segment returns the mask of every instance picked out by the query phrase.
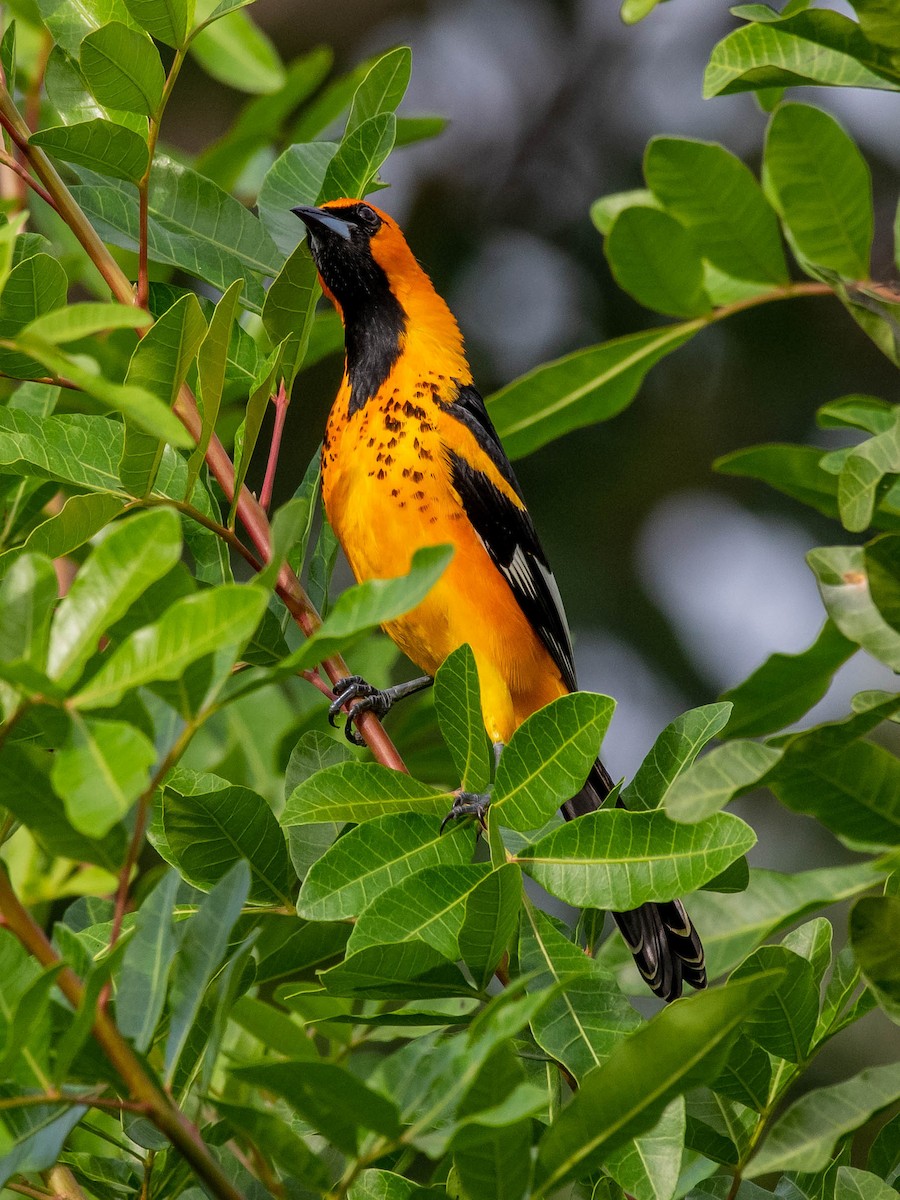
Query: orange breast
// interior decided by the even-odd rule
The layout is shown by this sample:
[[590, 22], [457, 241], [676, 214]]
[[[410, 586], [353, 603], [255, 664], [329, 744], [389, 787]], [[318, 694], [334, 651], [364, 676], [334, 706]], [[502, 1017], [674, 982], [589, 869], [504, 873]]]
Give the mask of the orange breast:
[[447, 391], [449, 382], [441, 374], [426, 372], [405, 378], [402, 358], [381, 392], [348, 420], [345, 388], [333, 407], [323, 448], [323, 493], [326, 511], [357, 579], [394, 577], [408, 571], [413, 551], [423, 546], [450, 542], [456, 548], [453, 559], [442, 577], [419, 607], [386, 626], [387, 632], [414, 663], [431, 675], [449, 654], [465, 641], [471, 645], [479, 668], [485, 724], [493, 740], [507, 742], [516, 726], [531, 712], [567, 690], [554, 663], [520, 609], [506, 581], [494, 565], [470, 523], [452, 485], [444, 449], [448, 443], [458, 454], [471, 434], [435, 402], [434, 395]]

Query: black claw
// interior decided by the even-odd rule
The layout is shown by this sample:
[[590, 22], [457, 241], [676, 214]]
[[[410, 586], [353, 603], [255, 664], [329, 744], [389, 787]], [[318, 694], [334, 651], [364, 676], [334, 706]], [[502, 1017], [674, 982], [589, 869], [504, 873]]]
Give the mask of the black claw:
[[450, 811], [442, 821], [440, 829], [441, 834], [449, 822], [475, 815], [483, 829], [486, 828], [485, 815], [490, 803], [490, 796], [486, 793], [472, 793], [460, 791], [455, 797]]
[[357, 697], [363, 697], [373, 695], [377, 691], [360, 676], [354, 675], [337, 681], [333, 686], [333, 690], [335, 698], [329, 706], [328, 719], [332, 727], [336, 727], [337, 721], [343, 707], [348, 701]]

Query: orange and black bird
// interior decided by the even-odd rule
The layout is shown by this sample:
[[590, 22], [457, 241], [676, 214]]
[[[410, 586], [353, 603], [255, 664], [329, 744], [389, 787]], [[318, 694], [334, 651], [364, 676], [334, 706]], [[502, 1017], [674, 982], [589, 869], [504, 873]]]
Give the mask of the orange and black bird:
[[[557, 697], [577, 689], [571, 642], [560, 594], [513, 471], [470, 373], [458, 324], [391, 217], [363, 200], [339, 199], [318, 207], [298, 206], [292, 210], [304, 223], [322, 288], [343, 319], [346, 355], [343, 379], [329, 417], [322, 452], [322, 489], [327, 516], [358, 580], [398, 576], [408, 571], [413, 551], [425, 545], [451, 543], [456, 551], [447, 569], [419, 606], [386, 626], [388, 634], [427, 677], [378, 692], [357, 676], [336, 684], [332, 719], [353, 699], [346, 730], [353, 741], [353, 715], [370, 709], [382, 716], [397, 698], [429, 683], [446, 656], [468, 641], [477, 660], [485, 728], [499, 749], [527, 717]], [[650, 903], [614, 916], [647, 984], [665, 1001], [679, 997], [684, 982], [701, 989], [706, 983], [703, 949], [681, 902]], [[598, 759], [581, 791], [561, 807], [566, 820], [598, 809], [613, 787], [611, 777]], [[478, 811], [478, 798], [463, 798], [452, 815]]]

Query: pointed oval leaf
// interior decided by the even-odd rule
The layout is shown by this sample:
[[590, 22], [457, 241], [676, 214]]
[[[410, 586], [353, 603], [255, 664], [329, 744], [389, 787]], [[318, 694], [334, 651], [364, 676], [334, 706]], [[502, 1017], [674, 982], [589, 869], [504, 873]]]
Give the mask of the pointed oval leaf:
[[48, 662], [48, 673], [65, 687], [75, 683], [89, 657], [93, 654], [102, 633], [124, 614], [141, 593], [173, 567], [181, 556], [181, 532], [177, 515], [169, 509], [159, 509], [133, 515], [113, 526], [108, 536], [97, 546], [78, 572], [70, 590], [59, 606], [53, 621]]
[[402, 773], [375, 764], [352, 761], [326, 768], [301, 783], [287, 800], [280, 822], [286, 827], [319, 822], [363, 822], [383, 815], [411, 811], [436, 817], [445, 815], [453, 800], [452, 794], [419, 782]]
[[694, 321], [629, 335], [576, 352], [534, 369], [492, 395], [488, 401], [489, 412], [508, 454], [514, 459], [524, 456], [568, 432], [615, 416], [632, 401], [647, 372], [664, 356], [678, 349], [702, 328], [702, 322]]
[[777, 1120], [760, 1148], [745, 1168], [744, 1174], [751, 1179], [776, 1171], [819, 1172], [828, 1165], [834, 1148], [839, 1139], [863, 1125], [870, 1117], [900, 1099], [900, 1063], [868, 1068], [846, 1081], [809, 1092], [798, 1100]]
[[193, 12], [194, 5], [186, 0], [124, 0], [129, 12], [136, 22], [153, 38], [175, 48], [182, 48], [185, 43]]
[[670, 818], [680, 822], [694, 822], [701, 821], [728, 804], [734, 797], [756, 786], [779, 761], [782, 753], [779, 749], [746, 739], [739, 739], [717, 747], [695, 762], [674, 781], [665, 798], [665, 809]]
[[726, 702], [719, 702], [688, 711], [677, 718], [662, 731], [632, 780], [622, 791], [622, 800], [625, 807], [633, 811], [662, 808], [672, 786], [681, 774], [689, 768], [704, 745], [724, 727], [731, 713], [731, 705]]
[[668, 1104], [679, 1095], [716, 1077], [747, 1013], [770, 991], [779, 978], [775, 972], [675, 1001], [620, 1044], [606, 1062], [586, 1077], [577, 1093], [540, 1140], [533, 1197], [546, 1197], [567, 1180], [586, 1175], [601, 1163], [605, 1154], [652, 1127]]
[[[80, 708], [108, 707], [119, 703], [125, 692], [158, 680], [177, 679], [191, 663], [217, 652], [229, 651], [232, 662], [258, 623], [266, 604], [266, 593], [252, 586], [232, 584], [210, 589], [181, 599], [170, 606], [159, 621], [136, 631], [119, 647], [73, 699], [73, 704]], [[231, 668], [229, 662], [224, 668], [226, 672]]]
[[648, 185], [666, 210], [683, 225], [702, 256], [731, 277], [782, 287], [789, 282], [776, 215], [751, 171], [741, 160], [720, 145], [681, 138], [658, 137], [651, 140], [645, 153], [644, 170]]
[[148, 148], [145, 140], [139, 133], [108, 120], [96, 118], [87, 121], [42, 129], [31, 135], [29, 142], [47, 151], [51, 156], [79, 166], [84, 166], [115, 178], [137, 182], [146, 171], [149, 161]]
[[77, 831], [101, 838], [123, 817], [146, 788], [150, 779], [150, 768], [156, 760], [156, 750], [146, 736], [133, 726], [121, 721], [86, 718], [72, 714], [68, 740], [55, 751], [51, 776], [54, 789], [63, 801], [69, 821]]
[[669, 214], [650, 207], [636, 206], [624, 209], [615, 219], [605, 242], [604, 252], [617, 283], [641, 304], [655, 311], [678, 317], [695, 317], [711, 312], [711, 302], [704, 289], [702, 260], [683, 225]]
[[501, 755], [492, 795], [492, 804], [503, 825], [519, 831], [541, 828], [561, 804], [579, 791], [599, 753], [601, 742], [614, 712], [615, 702], [609, 697], [587, 692], [578, 692], [560, 697], [529, 717], [516, 731]]
[[819, 109], [792, 102], [778, 107], [770, 122], [765, 145], [765, 179], [767, 191], [780, 214], [801, 260], [829, 269], [851, 280], [868, 278], [873, 228], [872, 188], [869, 168], [855, 144], [833, 117]]
[[158, 53], [150, 37], [120, 22], [113, 21], [88, 34], [80, 46], [80, 66], [90, 89], [101, 104], [147, 116], [155, 115], [159, 107], [166, 78]]
[[337, 841], [310, 867], [302, 886], [297, 904], [297, 914], [311, 920], [332, 920], [357, 916], [380, 894], [406, 877], [428, 866], [462, 864], [472, 857], [472, 834], [462, 826], [449, 830], [443, 836], [436, 821], [432, 818], [409, 812], [378, 817], [352, 829]]
[[756, 836], [746, 824], [734, 815], [719, 813], [694, 826], [675, 824], [662, 811], [633, 813], [618, 809], [591, 813], [570, 822], [522, 850], [517, 857], [524, 870], [553, 895], [573, 905], [625, 912], [651, 900], [667, 901], [698, 889], [756, 844]]

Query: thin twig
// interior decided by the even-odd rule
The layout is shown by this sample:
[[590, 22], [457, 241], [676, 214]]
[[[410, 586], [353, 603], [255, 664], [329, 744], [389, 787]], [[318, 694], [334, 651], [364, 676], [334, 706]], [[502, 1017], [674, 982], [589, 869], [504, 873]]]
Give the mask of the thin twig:
[[204, 514], [189, 503], [171, 498], [148, 496], [133, 501], [126, 505], [126, 509], [142, 507], [172, 507], [217, 535], [242, 556], [255, 571], [260, 572], [264, 567], [253, 553], [232, 530]]
[[41, 1094], [36, 1094], [8, 1097], [0, 1099], [0, 1110], [4, 1110], [44, 1106], [52, 1104], [74, 1107], [83, 1106], [112, 1111], [128, 1111], [147, 1115], [149, 1110], [146, 1104], [121, 1099], [88, 1095], [75, 1095], [68, 1093], [48, 1092]]
[[268, 513], [270, 508], [282, 437], [287, 411], [290, 401], [290, 396], [286, 391], [284, 379], [282, 377], [277, 393], [272, 399], [276, 412], [267, 465], [259, 502], [263, 510]]
[[12, 1181], [7, 1181], [4, 1185], [5, 1188], [16, 1193], [33, 1198], [33, 1200], [60, 1200], [58, 1194], [48, 1191], [36, 1188], [29, 1185]]
[[[0, 151], [0, 163], [14, 172], [27, 186], [32, 188], [49, 206], [55, 210], [56, 206], [51, 196], [46, 190], [16, 158], [4, 151]], [[2, 117], [0, 117], [0, 122], [6, 127]]]

